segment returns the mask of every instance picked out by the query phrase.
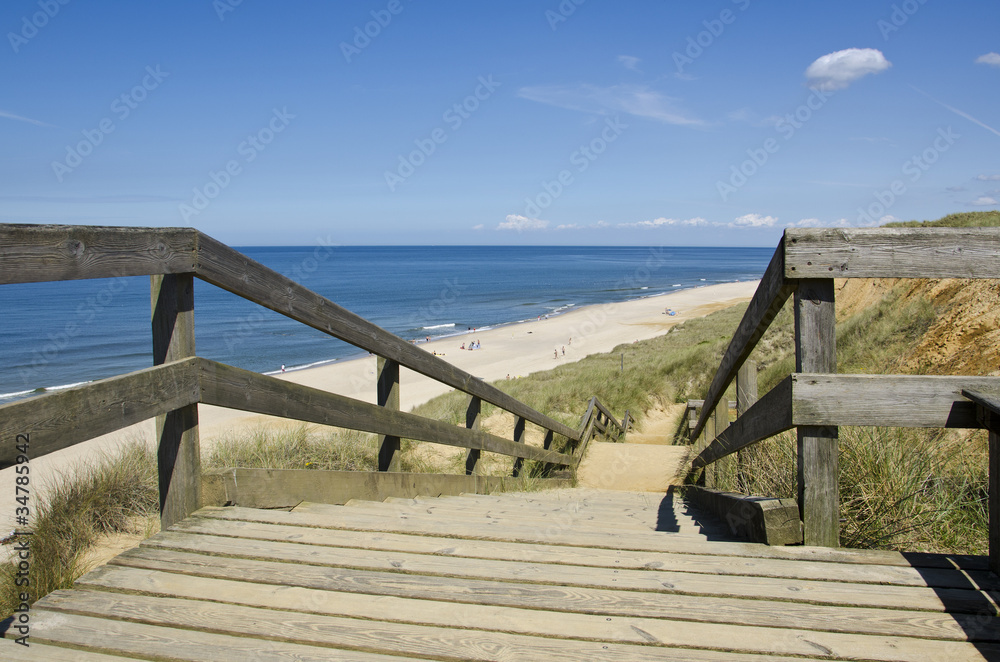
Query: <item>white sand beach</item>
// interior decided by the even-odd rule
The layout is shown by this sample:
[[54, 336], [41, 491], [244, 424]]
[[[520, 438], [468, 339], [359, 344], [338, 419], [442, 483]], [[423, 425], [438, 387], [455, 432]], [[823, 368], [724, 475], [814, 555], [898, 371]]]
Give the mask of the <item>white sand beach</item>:
[[[443, 359], [486, 381], [520, 377], [580, 359], [590, 354], [608, 352], [619, 345], [662, 335], [677, 324], [750, 299], [756, 289], [758, 280], [714, 285], [619, 303], [589, 306], [556, 316], [459, 335], [421, 344], [422, 349], [441, 355]], [[279, 378], [374, 403], [376, 358], [369, 356], [305, 370], [283, 373]], [[153, 441], [153, 421], [145, 422], [31, 461], [32, 483], [36, 491], [61, 473], [70, 472], [76, 463], [94, 458], [102, 451], [112, 450], [124, 441], [138, 437]], [[200, 434], [203, 451], [218, 437], [235, 428], [258, 425], [267, 420], [281, 420], [203, 405], [199, 409]], [[401, 409], [405, 411], [451, 389], [447, 386], [403, 368], [400, 383]], [[13, 512], [8, 502], [0, 505], [0, 526], [12, 521]], [[12, 468], [0, 472], [0, 486], [13, 486], [15, 476]], [[459, 349], [477, 340], [480, 348], [475, 350]], [[663, 313], [667, 309], [677, 312], [673, 316]]]

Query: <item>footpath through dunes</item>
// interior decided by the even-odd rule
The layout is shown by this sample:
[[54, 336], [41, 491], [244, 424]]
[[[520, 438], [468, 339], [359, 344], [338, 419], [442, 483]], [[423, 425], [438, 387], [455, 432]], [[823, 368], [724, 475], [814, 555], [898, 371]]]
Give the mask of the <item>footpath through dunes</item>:
[[984, 559], [799, 547], [771, 547], [732, 540], [722, 525], [691, 510], [674, 493], [632, 492], [576, 488], [500, 495], [354, 501], [342, 506], [303, 503], [289, 511], [225, 507], [204, 508], [80, 579], [74, 589], [53, 592], [31, 607], [31, 647], [16, 651], [21, 661], [157, 659], [174, 660], [399, 660], [403, 659], [530, 660], [894, 660], [930, 661], [999, 659], [1000, 625], [994, 601], [1000, 582], [987, 573]]

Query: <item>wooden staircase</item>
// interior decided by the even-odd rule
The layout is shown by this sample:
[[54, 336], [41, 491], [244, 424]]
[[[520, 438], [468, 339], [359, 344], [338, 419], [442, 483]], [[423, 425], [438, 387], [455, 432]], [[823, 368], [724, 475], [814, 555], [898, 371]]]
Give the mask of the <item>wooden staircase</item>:
[[771, 547], [732, 540], [725, 524], [701, 517], [674, 494], [575, 489], [501, 495], [355, 501], [343, 506], [303, 503], [289, 511], [207, 507], [81, 578], [74, 589], [54, 592], [31, 607], [31, 648], [0, 641], [0, 658], [23, 661], [224, 660], [680, 660], [976, 660], [1000, 658], [1000, 625], [994, 601], [1000, 582], [986, 571], [986, 559], [799, 547]]

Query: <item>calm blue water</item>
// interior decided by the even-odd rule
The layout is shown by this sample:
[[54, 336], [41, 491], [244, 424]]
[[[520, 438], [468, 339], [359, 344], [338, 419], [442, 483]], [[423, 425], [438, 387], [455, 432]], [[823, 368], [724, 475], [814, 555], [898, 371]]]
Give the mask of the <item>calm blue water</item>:
[[[251, 247], [239, 249], [245, 254], [407, 340], [438, 337], [561, 313], [579, 306], [622, 301], [717, 283], [760, 278], [774, 250], [769, 248], [409, 247]], [[0, 334], [0, 403], [36, 389], [77, 384], [151, 366], [149, 278], [143, 277], [0, 286], [0, 310], [4, 311]], [[261, 373], [314, 365], [363, 354], [358, 349], [196, 279], [195, 284], [196, 347], [198, 355]]]

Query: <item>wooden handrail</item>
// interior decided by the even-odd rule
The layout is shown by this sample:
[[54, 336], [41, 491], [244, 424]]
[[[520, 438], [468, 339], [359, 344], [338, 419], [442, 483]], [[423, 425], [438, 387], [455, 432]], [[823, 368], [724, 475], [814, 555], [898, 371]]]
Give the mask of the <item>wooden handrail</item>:
[[531, 408], [495, 387], [394, 335], [216, 240], [190, 228], [137, 228], [1, 224], [0, 229], [0, 284], [178, 273], [193, 273], [196, 277], [311, 327], [481, 399], [573, 441], [580, 441], [577, 431]]
[[[963, 389], [1000, 394], [998, 378], [836, 374], [834, 278], [1000, 278], [1000, 228], [875, 228], [871, 229], [788, 229], [785, 233], [721, 361], [691, 435], [695, 440], [708, 429], [719, 430], [692, 462], [692, 470], [704, 468], [760, 440], [792, 427], [798, 427], [799, 497], [807, 544], [836, 545], [838, 524], [837, 455], [837, 427], [843, 425], [918, 427], [980, 427], [973, 404], [961, 395]], [[733, 380], [789, 296], [795, 295], [796, 371], [743, 413], [731, 426], [706, 427]], [[1000, 548], [1000, 519], [997, 515], [997, 543]]]

